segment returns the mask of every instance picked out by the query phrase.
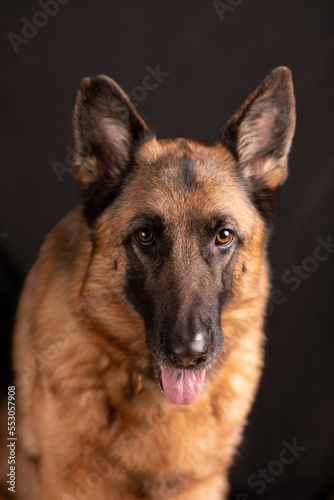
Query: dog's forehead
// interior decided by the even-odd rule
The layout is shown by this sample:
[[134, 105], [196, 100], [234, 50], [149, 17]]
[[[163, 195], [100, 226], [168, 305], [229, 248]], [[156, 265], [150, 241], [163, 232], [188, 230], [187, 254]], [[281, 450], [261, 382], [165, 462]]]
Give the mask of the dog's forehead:
[[204, 187], [208, 187], [211, 183], [225, 181], [226, 185], [233, 184], [233, 172], [229, 167], [233, 160], [226, 150], [225, 156], [223, 150], [220, 152], [216, 149], [194, 141], [183, 139], [175, 139], [171, 140], [151, 141], [140, 150], [137, 161], [138, 161], [140, 170], [145, 171], [148, 179], [154, 189], [163, 187], [168, 193], [172, 189], [175, 193], [184, 194], [197, 191]]
[[207, 176], [216, 176], [224, 170], [228, 173], [229, 168], [233, 162], [233, 158], [226, 148], [213, 145], [208, 145], [190, 139], [176, 138], [178, 139], [158, 140], [152, 140], [144, 144], [138, 153], [138, 159], [140, 163], [147, 166], [151, 171], [152, 175], [164, 177], [171, 179], [173, 172], [182, 187], [182, 178], [187, 179], [185, 188], [189, 188], [189, 182], [195, 181], [195, 175], [205, 174]]
[[194, 213], [194, 208], [208, 210], [216, 213], [235, 211], [242, 206], [247, 214], [250, 203], [247, 194], [237, 173], [235, 160], [229, 151], [220, 145], [206, 145], [195, 141], [184, 139], [172, 139], [174, 140], [150, 141], [142, 147], [137, 156], [137, 172], [134, 178], [134, 183], [138, 188], [138, 193], [144, 203], [151, 203], [165, 214], [190, 210]]

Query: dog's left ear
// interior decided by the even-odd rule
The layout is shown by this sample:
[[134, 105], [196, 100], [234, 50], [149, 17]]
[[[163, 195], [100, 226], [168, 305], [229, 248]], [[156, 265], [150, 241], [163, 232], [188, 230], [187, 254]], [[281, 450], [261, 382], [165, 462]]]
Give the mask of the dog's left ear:
[[279, 67], [272, 71], [269, 75], [250, 95], [220, 131], [219, 140], [232, 152], [238, 163], [241, 173], [250, 183], [257, 192], [262, 188], [273, 191], [285, 180], [287, 173], [287, 156], [290, 148], [295, 126], [295, 103], [290, 69], [283, 67]]

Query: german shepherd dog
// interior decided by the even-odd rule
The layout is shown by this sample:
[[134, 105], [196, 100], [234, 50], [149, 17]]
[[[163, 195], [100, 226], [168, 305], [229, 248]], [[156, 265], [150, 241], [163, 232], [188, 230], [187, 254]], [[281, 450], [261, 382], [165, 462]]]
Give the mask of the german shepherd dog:
[[273, 215], [275, 192], [287, 175], [287, 158], [295, 125], [295, 104], [290, 70], [283, 67], [275, 69], [251, 94], [220, 131], [216, 142], [209, 144], [186, 139], [157, 140], [123, 91], [107, 76], [83, 79], [78, 91], [73, 115], [74, 141], [73, 173], [82, 190], [82, 202], [57, 224], [44, 241], [39, 258], [28, 276], [20, 302], [14, 344], [18, 415], [19, 479], [24, 500], [113, 500], [220, 500], [228, 494], [227, 475], [258, 385], [263, 359], [263, 325], [269, 286], [266, 249]]

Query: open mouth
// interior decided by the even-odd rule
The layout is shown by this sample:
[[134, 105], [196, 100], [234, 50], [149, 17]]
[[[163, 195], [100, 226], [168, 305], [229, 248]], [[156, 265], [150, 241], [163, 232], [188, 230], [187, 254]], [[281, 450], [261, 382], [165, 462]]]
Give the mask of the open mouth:
[[159, 369], [159, 380], [166, 397], [170, 403], [177, 405], [189, 405], [195, 402], [201, 393], [204, 382], [205, 374], [205, 370], [199, 370], [177, 369], [160, 366]]

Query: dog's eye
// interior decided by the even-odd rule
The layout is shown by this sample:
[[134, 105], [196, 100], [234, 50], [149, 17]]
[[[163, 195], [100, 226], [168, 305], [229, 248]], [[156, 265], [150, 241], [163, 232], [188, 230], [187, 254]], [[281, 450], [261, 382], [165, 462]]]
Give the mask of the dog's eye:
[[154, 232], [149, 228], [143, 228], [138, 231], [137, 231], [135, 235], [137, 242], [138, 242], [143, 245], [147, 245], [153, 243], [153, 242], [155, 238]]
[[233, 233], [229, 230], [227, 229], [223, 229], [216, 235], [215, 244], [221, 246], [225, 246], [232, 242], [232, 241], [234, 237]]

